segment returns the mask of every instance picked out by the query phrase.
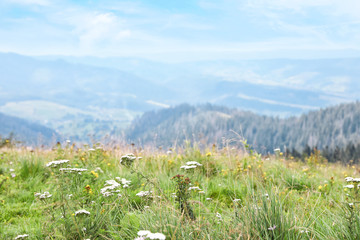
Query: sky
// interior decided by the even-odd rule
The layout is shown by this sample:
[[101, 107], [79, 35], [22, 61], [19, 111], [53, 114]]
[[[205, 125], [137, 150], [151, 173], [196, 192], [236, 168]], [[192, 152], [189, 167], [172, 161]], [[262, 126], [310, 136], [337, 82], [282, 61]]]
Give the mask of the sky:
[[279, 58], [319, 58], [360, 57], [360, 1], [356, 0], [234, 0], [186, 0], [178, 1], [160, 0], [148, 1], [90, 0], [86, 1], [54, 0], [0, 0], [0, 52], [13, 52], [26, 55], [56, 55], [142, 58], [166, 62], [211, 60]]

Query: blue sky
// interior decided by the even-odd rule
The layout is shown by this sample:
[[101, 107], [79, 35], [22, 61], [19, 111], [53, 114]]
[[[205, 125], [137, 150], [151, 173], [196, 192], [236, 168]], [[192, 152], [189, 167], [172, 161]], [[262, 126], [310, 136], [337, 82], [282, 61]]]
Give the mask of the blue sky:
[[105, 0], [100, 1], [38, 0], [0, 0], [0, 52], [14, 52], [27, 55], [44, 55], [105, 56], [136, 57], [164, 61], [185, 61], [260, 58], [315, 58], [338, 57], [360, 57], [360, 1], [356, 0], [241, 0], [237, 1], [233, 0], [216, 1], [212, 0], [194, 0], [174, 1], [164, 0], [142, 1], [127, 1]]

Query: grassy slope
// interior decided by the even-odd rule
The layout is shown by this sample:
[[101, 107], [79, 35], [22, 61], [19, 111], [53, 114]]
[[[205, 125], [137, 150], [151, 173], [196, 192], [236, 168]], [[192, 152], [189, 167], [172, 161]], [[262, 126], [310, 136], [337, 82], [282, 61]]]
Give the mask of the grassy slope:
[[[143, 151], [129, 147], [112, 150], [97, 149], [93, 151], [88, 149], [78, 149], [69, 146], [50, 151], [38, 150], [31, 152], [19, 149], [2, 149], [0, 160], [0, 228], [1, 239], [12, 239], [20, 234], [29, 234], [31, 239], [134, 239], [140, 229], [164, 233], [168, 239], [357, 239], [360, 235], [360, 219], [354, 213], [358, 208], [355, 203], [358, 198], [356, 189], [344, 189], [344, 177], [350, 176], [356, 177], [359, 173], [359, 166], [342, 166], [335, 164], [321, 163], [321, 158], [313, 156], [308, 163], [297, 162], [279, 154], [268, 159], [253, 153], [249, 154], [233, 149], [212, 149], [202, 153], [195, 148], [184, 149], [165, 155], [155, 151]], [[177, 184], [171, 178], [179, 173], [190, 178], [192, 185], [201, 188], [205, 193], [194, 190], [188, 191], [188, 203], [196, 219], [192, 220], [179, 210], [179, 206], [172, 193], [176, 192]], [[105, 198], [99, 190], [105, 186], [105, 181], [116, 177], [125, 178], [132, 181], [129, 188], [117, 188], [119, 192]], [[70, 159], [69, 166], [87, 168], [81, 175], [76, 173], [61, 173], [58, 168], [48, 168], [45, 164], [56, 159]], [[136, 159], [131, 168], [122, 165], [118, 162], [122, 155], [131, 151], [143, 159]], [[195, 169], [179, 169], [188, 161], [196, 161], [203, 164]], [[49, 191], [52, 197], [42, 200], [35, 196], [35, 192]], [[148, 190], [154, 191], [150, 197], [140, 197], [135, 194]], [[89, 211], [90, 215], [73, 215], [80, 208]], [[349, 206], [350, 201], [355, 204], [354, 208]]]

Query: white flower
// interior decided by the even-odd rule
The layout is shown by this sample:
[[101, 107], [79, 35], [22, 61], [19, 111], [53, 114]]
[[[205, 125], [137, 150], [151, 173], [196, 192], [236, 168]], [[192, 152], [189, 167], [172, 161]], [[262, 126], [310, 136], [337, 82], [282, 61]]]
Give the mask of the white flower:
[[237, 202], [241, 201], [241, 199], [234, 199], [233, 202]]
[[353, 180], [353, 178], [351, 177], [347, 177], [344, 179], [348, 182], [354, 181]]
[[347, 204], [350, 206], [348, 207], [353, 207], [354, 204], [352, 203]]
[[276, 225], [272, 226], [274, 227], [269, 227], [268, 230], [272, 231], [276, 229]]
[[70, 200], [71, 198], [73, 195], [74, 194], [69, 194], [68, 197]]
[[95, 151], [95, 149], [94, 148], [90, 148], [90, 149], [87, 150], [89, 151]]
[[68, 160], [55, 160], [57, 161], [52, 161], [46, 164], [47, 167], [55, 167], [59, 165], [64, 163], [68, 163], [70, 161]]
[[192, 165], [201, 166], [203, 165], [195, 161], [190, 161], [185, 163], [187, 164], [185, 165]]
[[354, 188], [354, 186], [355, 185], [352, 184], [344, 186], [345, 188], [349, 188], [350, 189]]
[[141, 237], [145, 237], [150, 234], [151, 234], [151, 232], [147, 230], [141, 230], [136, 234], [139, 234], [137, 235]]
[[211, 198], [206, 198], [207, 201], [211, 201], [213, 199]]
[[201, 190], [200, 188], [196, 186], [197, 187], [189, 187], [188, 189], [189, 191], [194, 190], [202, 191]]
[[27, 234], [22, 234], [24, 235], [19, 235], [13, 239], [23, 239], [29, 237], [29, 235]]
[[151, 239], [165, 240], [166, 238], [166, 236], [164, 234], [160, 233], [150, 233], [147, 237]]
[[68, 172], [76, 172], [80, 174], [82, 173], [80, 172], [86, 171], [89, 169], [81, 168], [60, 168], [59, 171]]
[[75, 212], [75, 216], [81, 214], [91, 215], [89, 214], [91, 213], [87, 211], [83, 209], [84, 210], [79, 210]]
[[16, 170], [12, 169], [9, 169], [10, 172], [14, 172]]
[[180, 167], [182, 169], [192, 169], [197, 167], [198, 166], [194, 165], [189, 166], [185, 165]]
[[52, 197], [52, 196], [53, 195], [48, 192], [44, 192], [44, 193], [39, 195], [39, 193], [36, 193], [35, 196], [37, 196], [41, 199], [44, 199]]
[[136, 195], [140, 197], [148, 196], [153, 192], [151, 191], [142, 191], [136, 194]]
[[201, 194], [205, 194], [205, 191], [200, 191], [197, 193]]
[[360, 178], [355, 178], [351, 181], [356, 182], [360, 182]]
[[275, 150], [274, 148], [274, 152], [280, 152], [280, 148], [276, 148]]
[[118, 181], [112, 180], [106, 180], [105, 183], [105, 185], [109, 185], [110, 186], [106, 186], [100, 190], [101, 194], [106, 197], [113, 195], [111, 191], [109, 193], [109, 190], [114, 190], [116, 188], [121, 186], [122, 185], [117, 182]]

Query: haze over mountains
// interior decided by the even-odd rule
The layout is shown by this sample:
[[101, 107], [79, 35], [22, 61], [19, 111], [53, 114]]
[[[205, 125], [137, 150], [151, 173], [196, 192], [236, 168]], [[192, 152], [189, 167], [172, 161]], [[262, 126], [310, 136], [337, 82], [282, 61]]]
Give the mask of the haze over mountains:
[[165, 63], [133, 58], [66, 57], [62, 56], [32, 57], [9, 53], [0, 53], [0, 112], [25, 119], [29, 121], [42, 124], [57, 131], [61, 135], [81, 140], [87, 139], [89, 134], [99, 138], [107, 134], [118, 136], [122, 135], [122, 130], [128, 126], [134, 118], [149, 110], [165, 108], [186, 102], [192, 104], [209, 103], [251, 111], [255, 113], [284, 117], [296, 115], [344, 102], [356, 101], [360, 86], [358, 81], [360, 58], [335, 59], [314, 59], [300, 60], [290, 59], [205, 61], [176, 63]]

